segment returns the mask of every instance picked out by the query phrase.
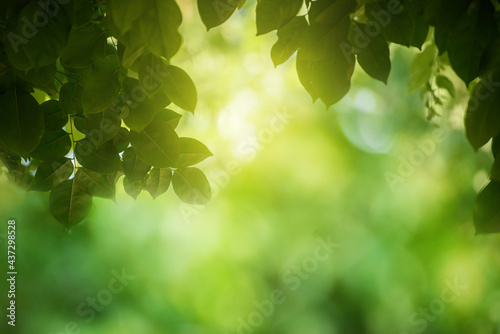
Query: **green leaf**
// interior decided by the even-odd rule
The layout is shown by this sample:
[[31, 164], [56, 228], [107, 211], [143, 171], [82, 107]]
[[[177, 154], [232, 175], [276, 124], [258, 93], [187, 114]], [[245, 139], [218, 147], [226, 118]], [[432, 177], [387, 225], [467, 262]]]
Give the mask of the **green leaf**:
[[130, 142], [129, 139], [129, 132], [127, 129], [122, 127], [118, 132], [114, 138], [113, 140], [113, 144], [117, 150], [118, 152], [122, 152], [128, 147]]
[[106, 54], [106, 48], [107, 44], [106, 39], [106, 33], [96, 25], [91, 25], [71, 30], [66, 48], [63, 50], [60, 61], [62, 66], [70, 68], [80, 68], [89, 66], [101, 60]]
[[234, 12], [240, 3], [240, 0], [197, 0], [198, 10], [201, 18], [204, 24], [208, 30], [221, 24], [227, 20]]
[[118, 54], [120, 58], [123, 67], [132, 69], [135, 65], [137, 60], [142, 56], [146, 48], [146, 44], [145, 43], [138, 45], [130, 46], [126, 46], [118, 42]]
[[123, 34], [132, 28], [132, 23], [137, 19], [141, 17], [145, 10], [148, 3], [147, 1], [133, 1], [113, 0], [107, 2], [107, 10], [112, 12], [112, 17], [114, 22], [116, 26]]
[[15, 68], [22, 71], [28, 71], [34, 68], [35, 64], [28, 56], [23, 46], [29, 41], [20, 30], [18, 26], [19, 19], [17, 15], [14, 15], [9, 18], [6, 25], [5, 30], [2, 36], [2, 44], [5, 50], [5, 52], [11, 65]]
[[340, 51], [344, 58], [350, 58], [350, 50], [346, 50], [346, 45], [349, 45], [347, 41], [348, 34], [351, 26], [351, 22], [347, 12], [344, 17], [333, 25], [315, 23], [305, 30], [300, 49], [301, 60], [316, 61], [322, 60], [336, 56], [334, 55]]
[[150, 54], [143, 56], [140, 61], [138, 67], [138, 73], [139, 81], [137, 82], [144, 90], [148, 96], [151, 96], [160, 89], [162, 81], [162, 73], [164, 77], [167, 72], [167, 65], [162, 58], [150, 53]]
[[496, 159], [497, 155], [500, 151], [500, 136], [495, 136], [492, 141], [491, 150], [494, 158]]
[[159, 167], [171, 167], [175, 166], [180, 154], [180, 146], [179, 139], [173, 128], [169, 125], [167, 121], [161, 119], [155, 118], [142, 132], [130, 131], [130, 142], [136, 153], [143, 161], [152, 166]]
[[102, 144], [99, 148], [95, 148], [92, 144], [89, 139], [84, 139], [77, 142], [75, 148], [75, 155], [79, 163], [90, 170], [95, 172], [107, 174], [108, 173], [112, 173], [122, 169], [120, 157], [116, 149], [113, 145], [111, 141]]
[[193, 113], [196, 107], [197, 101], [197, 93], [195, 85], [189, 76], [185, 71], [178, 67], [170, 65], [166, 67], [166, 73], [163, 79], [162, 87], [166, 95], [173, 103], [182, 108]]
[[42, 67], [38, 69], [31, 69], [26, 73], [22, 71], [17, 71], [16, 74], [22, 79], [34, 85], [35, 86], [40, 87], [46, 85], [51, 85], [55, 79], [56, 69], [56, 63], [53, 63], [46, 66]]
[[0, 143], [9, 150], [22, 157], [26, 157], [39, 144], [44, 132], [44, 121], [42, 109], [35, 99], [31, 95], [19, 90], [15, 87], [0, 96], [0, 104], [2, 107], [2, 111], [0, 114]]
[[[170, 104], [171, 102], [163, 92], [158, 92], [149, 99], [139, 84], [139, 81], [131, 78], [126, 78], [124, 82], [124, 89], [131, 98], [128, 100], [123, 108], [122, 117], [128, 127], [135, 131], [140, 132], [150, 123], [156, 114]], [[142, 91], [143, 93], [137, 95], [137, 91]]]
[[74, 168], [73, 164], [71, 160], [66, 158], [53, 161], [42, 161], [38, 166], [36, 173], [32, 182], [30, 186], [29, 190], [46, 192], [50, 190], [62, 182], [66, 180], [70, 177], [73, 172]]
[[[375, 32], [381, 30], [384, 38], [388, 41], [407, 46], [411, 45], [414, 38], [415, 30], [415, 23], [408, 6], [392, 0], [384, 0], [379, 2], [367, 4], [365, 8], [365, 11], [368, 17], [373, 24], [371, 24], [371, 34], [375, 34]], [[394, 8], [393, 4], [399, 4], [398, 8]]]
[[211, 187], [206, 177], [202, 171], [197, 168], [191, 167], [176, 169], [172, 179], [172, 185], [175, 192], [180, 199], [185, 202], [191, 204], [206, 204], [212, 197]]
[[73, 28], [78, 28], [90, 22], [94, 14], [94, 1], [90, 0], [73, 0], [74, 5], [70, 15], [72, 22]]
[[71, 141], [68, 134], [64, 130], [60, 129], [55, 131], [46, 131], [43, 136], [39, 144], [30, 154], [30, 156], [40, 160], [48, 161], [51, 160], [55, 160], [64, 157], [68, 153], [71, 148]]
[[146, 186], [146, 190], [150, 193], [154, 200], [155, 199], [167, 191], [170, 185], [172, 178], [172, 170], [169, 168], [158, 168], [154, 167], [151, 171], [147, 180]]
[[347, 16], [356, 9], [356, 0], [336, 0], [332, 1], [330, 0], [328, 1], [318, 1], [312, 2], [308, 14], [311, 26], [317, 23], [332, 25], [335, 25], [345, 18]]
[[450, 96], [450, 97], [455, 98], [455, 89], [453, 84], [450, 80], [450, 79], [442, 75], [437, 75], [435, 81], [436, 81], [436, 85], [441, 88], [447, 90]]
[[493, 137], [497, 136], [500, 132], [500, 113], [497, 111], [500, 104], [500, 91], [496, 87], [500, 81], [500, 71], [487, 78], [483, 78], [474, 89], [469, 100], [468, 106], [465, 119], [466, 134], [469, 141], [476, 150], [485, 144]]
[[[387, 84], [387, 80], [391, 69], [390, 53], [388, 45], [384, 38], [380, 35], [377, 35], [370, 40], [365, 48], [360, 49], [357, 55], [358, 62], [365, 72], [373, 78]], [[366, 26], [358, 23], [359, 29], [364, 30]]]
[[474, 210], [474, 223], [476, 231], [476, 234], [499, 233], [500, 231], [500, 205], [498, 205], [500, 196], [500, 182], [496, 181], [491, 181], [486, 187], [481, 190], [476, 199]]
[[87, 217], [92, 205], [92, 196], [78, 185], [74, 178], [73, 179], [64, 181], [58, 185], [51, 191], [49, 199], [49, 207], [52, 214], [58, 222], [65, 226], [68, 229], [77, 224]]
[[43, 102], [40, 106], [43, 112], [44, 118], [45, 131], [54, 131], [60, 129], [68, 123], [68, 117], [64, 114], [59, 105], [59, 101], [55, 100], [48, 100], [50, 101]]
[[34, 93], [33, 85], [20, 78], [16, 73], [20, 73], [16, 70], [11, 68], [5, 68], [0, 76], [0, 95], [4, 94], [15, 87], [21, 91], [28, 93]]
[[31, 31], [29, 34], [24, 36], [28, 41], [23, 46], [27, 56], [34, 63], [36, 68], [39, 68], [53, 63], [58, 59], [66, 45], [71, 27], [70, 19], [66, 13], [61, 7], [56, 15], [50, 16], [43, 10], [37, 2], [30, 2], [20, 11], [20, 18], [26, 18], [26, 20], [19, 20], [20, 31]]
[[126, 177], [124, 177], [123, 182], [124, 189], [128, 195], [129, 195], [136, 200], [138, 196], [141, 192], [143, 190], [144, 184], [144, 180], [142, 180], [132, 181]]
[[257, 5], [256, 12], [257, 35], [261, 35], [282, 27], [295, 17], [299, 12], [303, 5], [303, 0], [260, 0]]
[[115, 187], [114, 183], [110, 178], [110, 176], [114, 176], [114, 174], [105, 174], [97, 173], [83, 167], [79, 167], [75, 177], [75, 179], [79, 186], [81, 186], [84, 191], [88, 192], [92, 196], [104, 198], [109, 199], [115, 199]]
[[133, 182], [141, 179], [148, 173], [151, 168], [151, 166], [146, 163], [139, 158], [137, 156], [133, 148], [129, 146], [124, 152], [122, 156], [123, 160], [123, 169], [125, 174], [129, 181]]
[[141, 32], [143, 39], [147, 45], [147, 49], [156, 55], [165, 57], [169, 59], [176, 54], [180, 47], [182, 38], [177, 30], [182, 22], [182, 14], [175, 0], [144, 0], [145, 10], [141, 18]]
[[198, 163], [213, 155], [210, 151], [204, 144], [197, 140], [192, 138], [182, 137], [179, 138], [180, 146], [180, 156], [177, 163], [177, 166], [180, 167], [190, 166]]
[[66, 83], [61, 86], [59, 97], [59, 105], [64, 114], [75, 114], [83, 112], [82, 101], [82, 88], [80, 84], [76, 83]]
[[156, 114], [155, 118], [157, 119], [161, 119], [165, 121], [174, 129], [177, 127], [182, 115], [179, 114], [169, 109], [164, 109]]
[[93, 65], [89, 71], [82, 73], [81, 82], [83, 88], [81, 98], [84, 113], [98, 113], [103, 111], [109, 107], [114, 101], [118, 97], [121, 87], [119, 79], [119, 64], [116, 54], [111, 54], [106, 56], [101, 60]]
[[111, 108], [108, 108], [104, 112], [93, 114], [89, 114], [85, 115], [85, 118], [75, 117], [75, 125], [79, 131], [85, 134], [87, 139], [97, 148], [98, 148], [104, 143], [114, 138], [120, 129], [121, 127], [120, 113]]
[[449, 33], [447, 44], [447, 49], [450, 62], [457, 75], [467, 84], [478, 76], [480, 67], [481, 59], [487, 47], [493, 40], [497, 29], [493, 5], [488, 1], [484, 1], [476, 0], [471, 3], [468, 9], [458, 20]]
[[292, 19], [291, 21], [277, 31], [278, 40], [273, 46], [271, 50], [271, 57], [275, 66], [277, 66], [283, 63], [290, 58], [295, 51], [297, 51], [301, 44], [304, 31], [308, 28], [307, 22], [304, 16], [300, 16]]
[[428, 82], [430, 78], [432, 73], [432, 69], [434, 61], [436, 54], [436, 49], [434, 45], [430, 43], [423, 46], [423, 51], [417, 54], [414, 58], [410, 66], [410, 73], [411, 77], [408, 89], [408, 93], [414, 92]]
[[302, 49], [299, 50], [296, 61], [297, 67], [297, 71], [300, 81], [314, 100], [318, 97], [324, 102], [327, 107], [331, 106], [341, 100], [347, 93], [350, 87], [350, 79], [354, 70], [355, 61], [353, 55], [344, 54], [339, 47], [336, 52], [324, 60], [314, 61], [302, 60]]

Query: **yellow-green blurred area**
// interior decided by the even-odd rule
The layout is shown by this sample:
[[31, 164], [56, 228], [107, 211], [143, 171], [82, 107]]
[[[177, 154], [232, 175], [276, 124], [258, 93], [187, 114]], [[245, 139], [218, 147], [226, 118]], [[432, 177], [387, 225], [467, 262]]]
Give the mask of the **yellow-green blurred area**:
[[349, 95], [327, 111], [320, 102], [313, 103], [297, 79], [294, 58], [275, 69], [268, 54], [276, 34], [255, 37], [254, 3], [250, 2], [223, 25], [206, 32], [193, 1], [181, 2], [184, 18], [182, 51], [171, 60], [190, 73], [198, 88], [199, 102], [195, 116], [185, 113], [178, 134], [193, 137], [205, 142], [215, 155], [200, 165], [212, 184], [214, 197], [206, 207], [182, 204], [171, 189], [154, 201], [145, 191], [135, 201], [124, 192], [121, 179], [118, 183], [116, 203], [96, 198], [90, 216], [69, 233], [50, 216], [47, 193], [25, 193], [1, 178], [1, 268], [7, 268], [6, 220], [16, 219], [16, 329], [6, 325], [7, 287], [4, 274], [0, 285], [2, 305], [2, 333], [183, 334], [266, 333], [281, 334], [500, 333], [500, 256], [498, 235], [476, 236], [471, 219], [475, 195], [486, 182], [492, 159], [488, 150], [474, 152], [465, 138], [462, 119], [466, 89], [457, 81], [456, 86], [463, 97], [430, 123], [418, 93], [408, 95], [409, 65], [416, 49], [391, 46], [392, 70], [387, 86], [370, 78], [357, 67]]

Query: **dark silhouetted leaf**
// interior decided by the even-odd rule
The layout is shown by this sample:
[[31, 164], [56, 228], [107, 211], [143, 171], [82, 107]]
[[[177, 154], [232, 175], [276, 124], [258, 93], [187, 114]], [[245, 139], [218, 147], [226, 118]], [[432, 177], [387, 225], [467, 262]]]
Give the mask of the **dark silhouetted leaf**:
[[103, 111], [111, 105], [119, 94], [121, 87], [119, 80], [119, 63], [116, 54], [111, 54], [106, 56], [98, 62], [92, 65], [91, 69], [83, 73], [81, 79], [83, 89], [82, 90], [81, 101], [84, 113], [98, 113]]
[[83, 112], [82, 101], [82, 88], [80, 84], [74, 83], [66, 83], [61, 86], [59, 98], [59, 105], [64, 114], [75, 114]]
[[303, 5], [303, 0], [262, 0], [257, 3], [256, 13], [257, 35], [261, 35], [282, 27], [297, 15]]
[[71, 30], [69, 37], [68, 43], [62, 54], [60, 59], [61, 65], [70, 68], [77, 68], [86, 67], [96, 63], [106, 55], [106, 33], [95, 25], [90, 25]]
[[500, 132], [500, 113], [497, 111], [500, 104], [500, 92], [497, 87], [500, 85], [500, 72], [498, 72], [480, 81], [475, 88], [470, 97], [466, 114], [465, 122], [467, 138], [474, 148], [478, 149], [489, 141], [492, 137], [497, 136]]
[[113, 140], [113, 144], [119, 153], [123, 151], [128, 147], [130, 142], [129, 139], [129, 131], [125, 128], [122, 127], [118, 132]]
[[39, 144], [44, 132], [44, 121], [42, 109], [35, 99], [31, 95], [19, 90], [15, 87], [0, 97], [0, 104], [2, 108], [0, 115], [0, 144], [21, 157], [26, 157]]
[[109, 141], [101, 145], [97, 150], [88, 139], [84, 139], [77, 142], [75, 148], [75, 154], [78, 161], [81, 165], [92, 171], [100, 173], [112, 173], [122, 169], [120, 157], [116, 149], [113, 145], [111, 141]]
[[68, 118], [59, 107], [59, 102], [56, 100], [48, 100], [50, 101], [43, 102], [40, 106], [43, 112], [44, 118], [45, 131], [54, 131], [60, 129], [67, 124]]
[[457, 75], [467, 84], [479, 75], [480, 64], [483, 54], [487, 47], [493, 40], [497, 29], [496, 24], [493, 5], [488, 1], [476, 0], [471, 3], [467, 11], [464, 12], [450, 31], [447, 42], [447, 49], [450, 62]]
[[[365, 71], [369, 75], [374, 78], [387, 84], [387, 80], [390, 72], [391, 66], [389, 50], [388, 44], [380, 34], [371, 39], [366, 47], [359, 50], [357, 55], [357, 59], [360, 65]], [[366, 26], [359, 24], [360, 30], [364, 30]]]
[[208, 30], [221, 24], [227, 20], [231, 16], [238, 6], [241, 0], [197, 0], [198, 8], [200, 16], [204, 24]]
[[55, 160], [64, 157], [68, 153], [71, 148], [71, 141], [68, 133], [61, 129], [54, 131], [46, 131], [43, 136], [39, 144], [29, 155], [37, 159], [46, 161], [51, 160]]
[[500, 182], [496, 181], [491, 181], [486, 187], [481, 190], [476, 199], [476, 202], [474, 208], [474, 223], [477, 234], [498, 233], [500, 232], [500, 205], [498, 205], [500, 196]]
[[36, 173], [32, 182], [30, 186], [29, 190], [46, 192], [50, 190], [62, 182], [66, 180], [70, 177], [73, 172], [74, 168], [73, 164], [71, 160], [66, 158], [61, 159], [53, 161], [44, 161], [39, 164]]

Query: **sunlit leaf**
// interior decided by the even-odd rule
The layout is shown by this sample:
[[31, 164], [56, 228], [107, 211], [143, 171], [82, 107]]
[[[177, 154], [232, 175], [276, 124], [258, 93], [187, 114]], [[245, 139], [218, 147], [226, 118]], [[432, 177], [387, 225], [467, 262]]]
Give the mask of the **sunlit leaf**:
[[180, 155], [177, 164], [178, 167], [190, 166], [198, 163], [213, 155], [205, 145], [199, 141], [192, 138], [182, 137], [179, 138], [180, 146]]
[[124, 152], [122, 156], [123, 160], [123, 168], [125, 175], [129, 181], [133, 182], [141, 179], [148, 173], [151, 168], [151, 166], [146, 163], [139, 158], [132, 147], [128, 147]]
[[202, 171], [197, 168], [190, 167], [175, 169], [172, 181], [172, 185], [175, 192], [180, 199], [185, 202], [191, 204], [206, 204], [211, 198], [212, 194], [210, 185], [206, 177]]
[[159, 56], [170, 58], [176, 54], [181, 44], [181, 36], [177, 30], [182, 22], [182, 14], [175, 0], [144, 0], [145, 9], [141, 18], [141, 30], [142, 36], [147, 45], [147, 49]]
[[173, 128], [169, 125], [167, 121], [160, 119], [154, 119], [142, 132], [130, 131], [130, 142], [136, 153], [143, 161], [152, 166], [157, 167], [172, 167], [176, 164], [180, 154], [180, 146], [179, 139]]
[[114, 199], [115, 195], [115, 184], [109, 178], [109, 174], [96, 173], [83, 167], [79, 167], [75, 177], [75, 179], [79, 186], [91, 195], [97, 197], [105, 198], [110, 199]]
[[195, 85], [189, 76], [185, 71], [178, 67], [170, 65], [166, 67], [166, 72], [162, 82], [162, 87], [167, 97], [176, 105], [190, 112], [194, 112], [197, 102], [197, 93]]
[[124, 189], [128, 195], [130, 195], [132, 198], [137, 199], [137, 197], [142, 191], [144, 186], [144, 182], [141, 178], [141, 180], [131, 181], [128, 177], [124, 177], [123, 182]]
[[151, 171], [147, 180], [146, 186], [146, 190], [150, 193], [153, 198], [154, 199], [167, 191], [170, 185], [172, 178], [172, 170], [169, 168], [158, 168], [154, 167]]
[[278, 40], [273, 46], [271, 50], [271, 57], [275, 66], [277, 66], [283, 63], [290, 58], [290, 57], [300, 46], [302, 41], [302, 37], [304, 32], [308, 27], [307, 22], [304, 16], [294, 17], [289, 23], [279, 29], [277, 33]]
[[58, 185], [51, 191], [49, 199], [49, 207], [52, 214], [56, 219], [60, 223], [68, 229], [77, 224], [87, 217], [92, 204], [92, 196], [79, 186], [78, 185], [74, 178], [73, 179], [64, 181]]

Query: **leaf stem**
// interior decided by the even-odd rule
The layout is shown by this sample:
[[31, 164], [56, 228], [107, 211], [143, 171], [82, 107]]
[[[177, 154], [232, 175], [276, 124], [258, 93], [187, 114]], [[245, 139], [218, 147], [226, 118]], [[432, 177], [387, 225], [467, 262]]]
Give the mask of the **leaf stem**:
[[73, 156], [72, 154], [73, 166], [73, 171], [75, 174], [76, 170], [76, 161], [75, 148], [75, 144], [73, 127], [74, 117], [73, 115], [69, 115], [70, 129], [70, 134], [72, 142], [72, 150]]

